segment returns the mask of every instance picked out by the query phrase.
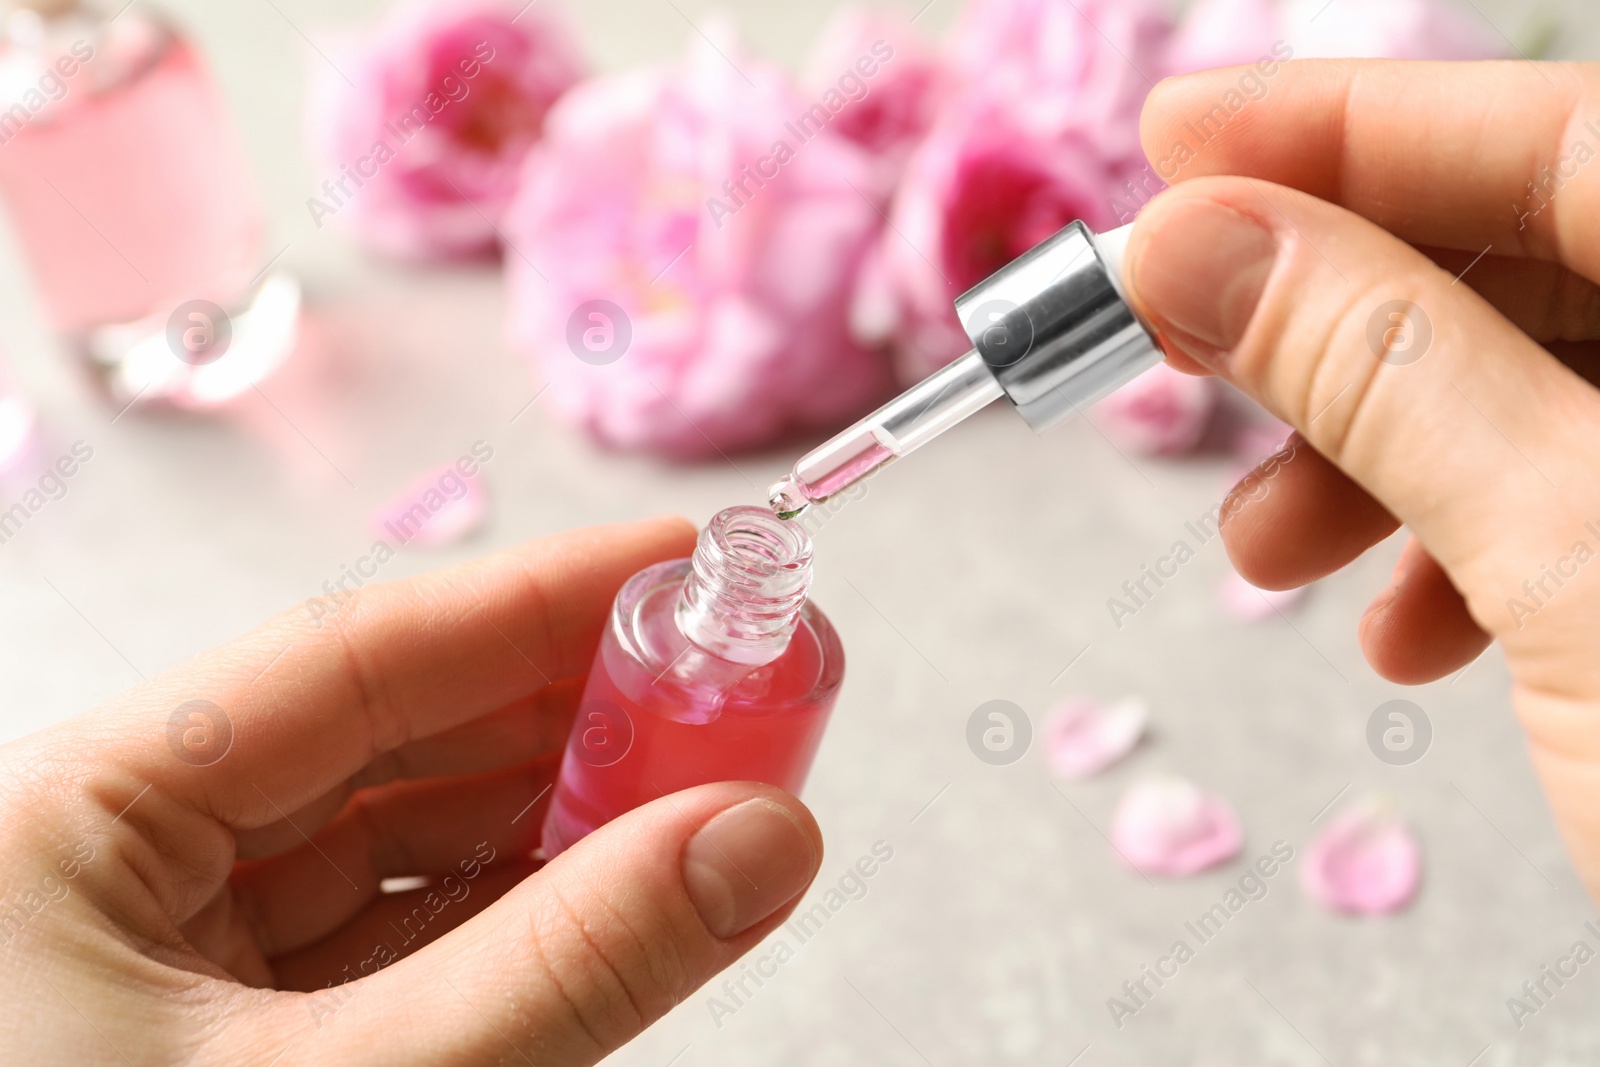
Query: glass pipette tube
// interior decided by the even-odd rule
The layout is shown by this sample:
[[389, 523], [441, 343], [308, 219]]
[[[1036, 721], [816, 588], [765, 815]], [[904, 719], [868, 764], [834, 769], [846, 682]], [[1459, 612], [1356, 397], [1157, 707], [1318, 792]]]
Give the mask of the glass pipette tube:
[[771, 487], [769, 505], [783, 518], [793, 518], [807, 506], [821, 502], [868, 477], [894, 459], [905, 456], [1004, 395], [1004, 391], [977, 351], [971, 351], [802, 457], [791, 474]]

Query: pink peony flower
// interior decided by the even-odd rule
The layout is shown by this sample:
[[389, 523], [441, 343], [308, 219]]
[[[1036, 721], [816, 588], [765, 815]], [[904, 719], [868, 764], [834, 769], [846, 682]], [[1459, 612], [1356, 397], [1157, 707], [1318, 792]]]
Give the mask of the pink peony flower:
[[1109, 224], [1109, 173], [1104, 158], [1092, 144], [1076, 134], [1047, 138], [1013, 124], [1006, 110], [987, 109], [947, 115], [913, 156], [895, 200], [889, 229], [883, 236], [881, 284], [891, 295], [894, 314], [887, 316], [901, 344], [896, 358], [902, 381], [915, 382], [972, 348], [952, 306], [955, 297], [1074, 220], [1082, 219], [1095, 228]]
[[1042, 740], [1047, 764], [1057, 776], [1072, 780], [1092, 776], [1121, 760], [1136, 747], [1143, 734], [1148, 716], [1143, 703], [1131, 698], [1109, 706], [1082, 699], [1068, 699], [1052, 711], [1044, 727]]
[[324, 166], [334, 172], [309, 204], [319, 227], [332, 215], [376, 250], [408, 258], [450, 257], [488, 252], [496, 246], [497, 224], [513, 196], [523, 160], [540, 135], [547, 112], [556, 99], [584, 75], [586, 67], [566, 26], [543, 4], [525, 7], [496, 0], [468, 0], [462, 3], [424, 2], [403, 9], [384, 22], [372, 39], [334, 56], [340, 73], [322, 68], [311, 96], [313, 138]]
[[1148, 91], [1163, 74], [1171, 22], [1157, 0], [974, 0], [966, 9], [950, 41], [950, 63], [956, 85], [938, 121], [908, 165], [891, 214], [892, 223], [857, 308], [860, 327], [896, 335], [898, 369], [904, 382], [917, 380], [971, 348], [951, 306], [957, 295], [1068, 223], [1080, 219], [1101, 230], [1130, 213], [1118, 204], [1147, 200], [1160, 184], [1141, 175], [1147, 169], [1138, 140], [1138, 115]]
[[1401, 910], [1413, 901], [1421, 882], [1420, 846], [1411, 830], [1385, 803], [1369, 802], [1332, 819], [1310, 844], [1300, 870], [1302, 886], [1317, 903], [1331, 910], [1355, 914], [1384, 914]]
[[870, 161], [859, 145], [804, 120], [808, 109], [779, 70], [740, 54], [726, 34], [711, 26], [717, 44], [696, 37], [686, 62], [585, 82], [551, 112], [544, 141], [530, 154], [522, 189], [507, 219], [512, 336], [538, 363], [556, 413], [609, 445], [696, 458], [766, 444], [791, 431], [831, 428], [881, 398], [890, 380], [882, 354], [857, 342], [850, 333], [850, 298], [863, 258], [882, 227], [882, 217], [862, 192], [870, 183]]
[[1174, 25], [1162, 0], [973, 0], [967, 6], [951, 37], [952, 61], [970, 92], [1007, 102], [1025, 127], [1049, 135], [1070, 131], [1090, 136], [1112, 158], [1143, 162], [1138, 137], [1138, 120], [1145, 96], [1166, 73], [1166, 55]]
[[1115, 848], [1133, 867], [1150, 875], [1181, 876], [1197, 873], [1236, 857], [1242, 848], [1243, 838], [1238, 816], [1225, 800], [1205, 793], [1188, 781], [1176, 778], [1145, 780], [1128, 789], [1114, 814], [1110, 837]]
[[801, 86], [811, 102], [831, 102], [839, 95], [846, 101], [828, 128], [860, 146], [871, 157], [873, 176], [869, 191], [886, 202], [910, 153], [931, 128], [950, 83], [943, 58], [919, 35], [905, 15], [884, 10], [851, 8], [841, 10], [827, 24], [807, 63]]
[[1116, 445], [1142, 455], [1180, 455], [1193, 451], [1205, 433], [1217, 404], [1217, 385], [1214, 379], [1184, 374], [1161, 362], [1102, 400], [1095, 407], [1100, 427]]
[[1240, 622], [1258, 622], [1281, 617], [1281, 613], [1287, 613], [1304, 595], [1305, 587], [1274, 591], [1257, 588], [1236, 572], [1230, 572], [1219, 590], [1219, 597], [1226, 611]]

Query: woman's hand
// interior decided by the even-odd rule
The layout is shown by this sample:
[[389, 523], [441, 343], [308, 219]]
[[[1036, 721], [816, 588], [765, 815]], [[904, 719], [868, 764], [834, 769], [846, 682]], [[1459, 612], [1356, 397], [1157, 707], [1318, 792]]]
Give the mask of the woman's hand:
[[[93, 713], [0, 749], [0, 1042], [9, 1063], [100, 1063], [472, 1065], [529, 1062], [545, 1067], [591, 1064], [634, 1036], [779, 924], [820, 863], [821, 837], [808, 811], [788, 794], [750, 783], [715, 784], [663, 798], [606, 826], [539, 871], [528, 861], [582, 684], [616, 589], [644, 565], [691, 552], [693, 529], [666, 521], [569, 533], [413, 581], [365, 588], [330, 613], [292, 612]], [[381, 895], [380, 879], [427, 875], [429, 887]]]
[[1600, 363], [1600, 66], [1569, 64], [1315, 62], [1286, 64], [1267, 81], [1265, 95], [1230, 111], [1241, 70], [1209, 72], [1164, 83], [1152, 94], [1143, 119], [1144, 147], [1174, 187], [1151, 202], [1136, 225], [1126, 272], [1138, 306], [1159, 331], [1175, 365], [1222, 374], [1295, 428], [1304, 441], [1258, 501], [1243, 500], [1223, 531], [1231, 558], [1246, 579], [1266, 588], [1296, 587], [1342, 567], [1403, 523], [1412, 534], [1390, 585], [1370, 605], [1359, 629], [1367, 658], [1382, 675], [1403, 684], [1431, 681], [1470, 662], [1492, 639], [1501, 643], [1514, 679], [1514, 703], [1577, 869], [1592, 893], [1600, 896], [1600, 394], [1593, 386]]

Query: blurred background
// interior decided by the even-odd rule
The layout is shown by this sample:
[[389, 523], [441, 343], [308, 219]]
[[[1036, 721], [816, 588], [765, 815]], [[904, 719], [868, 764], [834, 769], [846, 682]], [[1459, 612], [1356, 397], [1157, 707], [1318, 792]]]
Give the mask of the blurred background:
[[[1248, 464], [1215, 425], [1182, 457], [1132, 447], [1095, 413], [1041, 437], [997, 407], [886, 472], [817, 531], [817, 598], [844, 636], [851, 672], [805, 793], [829, 842], [815, 898], [882, 841], [894, 857], [789, 960], [739, 1001], [709, 986], [609, 1062], [646, 1067], [705, 1064], [1407, 1064], [1496, 1066], [1593, 1062], [1600, 1049], [1590, 973], [1518, 1027], [1506, 1001], [1579, 939], [1594, 911], [1572, 874], [1524, 755], [1496, 651], [1449, 680], [1407, 691], [1378, 679], [1360, 657], [1354, 622], [1394, 565], [1398, 538], [1267, 618], [1243, 618], [1218, 595], [1231, 571], [1213, 540], [1135, 616], [1115, 626], [1106, 602], [1213, 507]], [[12, 738], [70, 716], [324, 591], [373, 546], [371, 515], [428, 469], [488, 443], [482, 527], [453, 543], [405, 546], [377, 577], [394, 580], [564, 528], [674, 512], [702, 522], [727, 505], [759, 502], [821, 428], [677, 462], [670, 446], [603, 447], [556, 415], [544, 367], [511, 339], [506, 272], [494, 257], [421, 262], [384, 255], [307, 211], [331, 168], [308, 136], [308, 103], [342, 39], [370, 32], [388, 7], [363, 0], [174, 0], [165, 4], [219, 81], [267, 212], [263, 253], [304, 285], [303, 347], [281, 368], [222, 407], [176, 413], [99, 397], [40, 312], [40, 293], [12, 230], [0, 230], [0, 339], [37, 421], [35, 451], [49, 460], [86, 441], [94, 456], [0, 548], [0, 736]], [[1367, 794], [1385, 795], [1422, 842], [1423, 886], [1400, 914], [1352, 919], [1319, 908], [1283, 873], [1120, 1026], [1107, 1006], [1280, 840], [1301, 853], [1330, 811]], [[1242, 859], [1187, 880], [1147, 880], [1120, 862], [1106, 839], [1118, 799], [1135, 780], [1176, 773], [1232, 801], [1246, 830]], [[712, 6], [693, 0], [594, 0], [565, 10], [590, 67], [611, 73], [686, 54]], [[1038, 739], [1051, 709], [1070, 699], [1114, 702], [1132, 696], [1149, 709], [1150, 736], [1127, 760], [1088, 782], [1051, 774]], [[1457, 13], [1498, 48], [1576, 60], [1600, 55], [1600, 14], [1581, 0], [1464, 0]], [[742, 38], [739, 62], [800, 72], [835, 5], [743, 1], [716, 5]], [[1003, 766], [980, 760], [966, 739], [973, 710], [991, 699], [1014, 702], [1031, 722], [1033, 744]], [[1397, 766], [1368, 745], [1369, 719], [1391, 699], [1411, 700], [1432, 726], [1422, 758]], [[959, 0], [892, 9], [932, 38], [962, 24]], [[0, 509], [38, 482], [23, 463], [5, 481]]]

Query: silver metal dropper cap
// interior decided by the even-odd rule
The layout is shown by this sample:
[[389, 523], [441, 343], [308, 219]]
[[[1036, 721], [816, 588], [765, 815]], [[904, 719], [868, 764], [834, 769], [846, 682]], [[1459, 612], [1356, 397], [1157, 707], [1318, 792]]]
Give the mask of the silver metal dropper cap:
[[1118, 388], [1162, 360], [1162, 351], [1128, 305], [1121, 281], [1122, 258], [1132, 231], [1128, 226], [1097, 236], [1076, 221], [958, 298], [955, 308], [975, 348], [800, 458], [790, 475], [772, 487], [768, 503], [782, 518], [792, 518], [921, 447], [1000, 397], [1006, 396], [1035, 431], [1043, 431]]
[[979, 355], [1020, 414], [1037, 431], [1043, 431], [1111, 392], [1162, 360], [1162, 351], [1127, 303], [1119, 274], [1126, 229], [1098, 238], [1082, 223], [1074, 222], [957, 298], [956, 312]]

